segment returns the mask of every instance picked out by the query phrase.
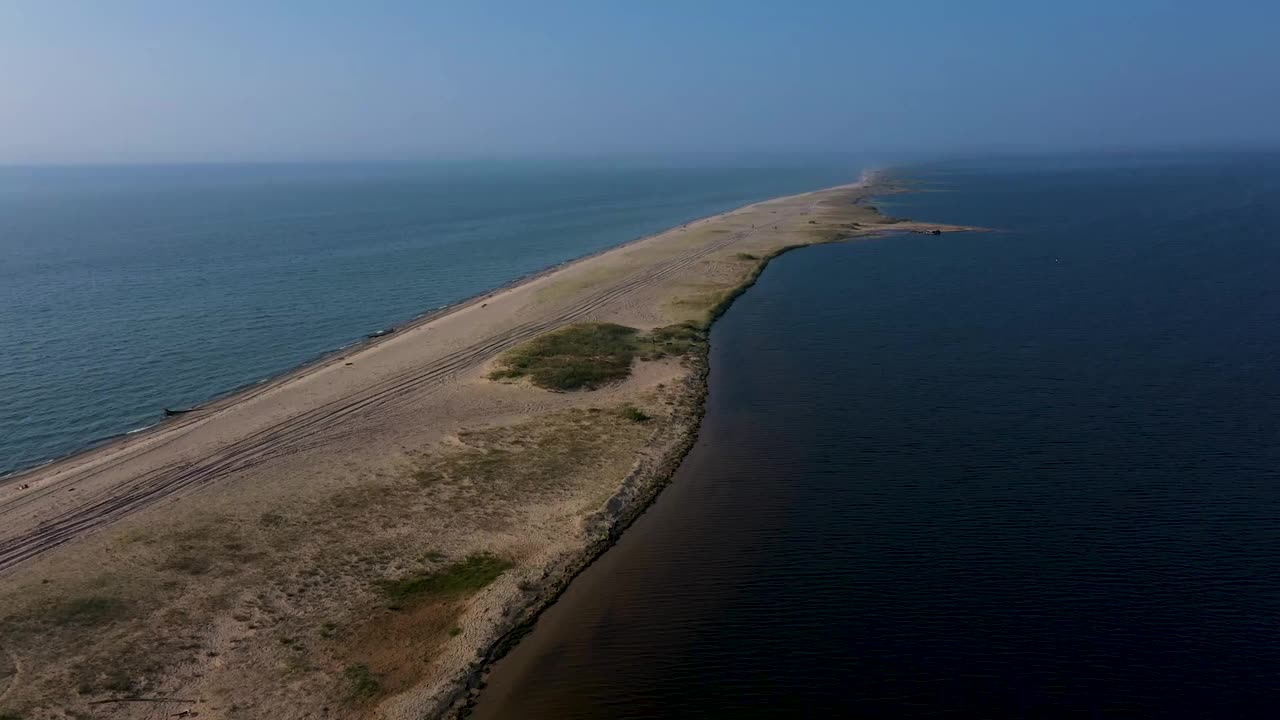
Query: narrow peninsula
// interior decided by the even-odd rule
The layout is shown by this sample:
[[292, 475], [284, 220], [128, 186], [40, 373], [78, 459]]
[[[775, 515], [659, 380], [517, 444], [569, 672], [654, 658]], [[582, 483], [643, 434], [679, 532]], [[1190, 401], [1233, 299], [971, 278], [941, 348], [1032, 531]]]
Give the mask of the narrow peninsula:
[[969, 229], [889, 219], [865, 201], [894, 189], [872, 176], [862, 183], [761, 202], [681, 226], [551, 270], [438, 313], [246, 391], [179, 414], [147, 431], [0, 481], [0, 711], [5, 717], [408, 718], [446, 716], [464, 707], [483, 670], [590, 559], [603, 550], [659, 490], [693, 443], [705, 391], [707, 328], [774, 256], [790, 248], [891, 232], [944, 232]]

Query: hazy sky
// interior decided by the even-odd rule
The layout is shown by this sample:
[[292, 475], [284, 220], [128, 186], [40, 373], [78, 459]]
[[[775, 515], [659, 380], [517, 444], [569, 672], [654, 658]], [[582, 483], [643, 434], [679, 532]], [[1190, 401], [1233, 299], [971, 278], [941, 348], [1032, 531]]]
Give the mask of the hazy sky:
[[265, 1], [0, 0], [0, 163], [368, 159], [453, 154], [876, 150], [1280, 144], [1280, 2], [1273, 0], [1042, 2], [1036, 0], [646, 1], [460, 0], [455, 2]]

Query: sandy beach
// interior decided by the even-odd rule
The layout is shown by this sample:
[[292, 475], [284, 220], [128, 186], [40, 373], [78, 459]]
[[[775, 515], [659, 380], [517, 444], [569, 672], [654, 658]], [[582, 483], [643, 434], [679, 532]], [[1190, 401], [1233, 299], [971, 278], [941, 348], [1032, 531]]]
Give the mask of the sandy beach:
[[416, 321], [390, 334], [90, 451], [0, 481], [0, 713], [24, 717], [156, 718], [198, 713], [202, 718], [431, 717], [456, 713], [479, 682], [479, 671], [659, 490], [695, 437], [704, 390], [705, 351], [636, 362], [628, 379], [592, 391], [552, 392], [523, 381], [495, 381], [490, 376], [502, 353], [557, 328], [583, 322], [618, 323], [644, 332], [682, 322], [702, 327], [778, 252], [791, 247], [884, 233], [968, 230], [886, 218], [862, 201], [894, 190], [873, 177], [862, 183], [765, 201], [681, 226], [553, 269]]

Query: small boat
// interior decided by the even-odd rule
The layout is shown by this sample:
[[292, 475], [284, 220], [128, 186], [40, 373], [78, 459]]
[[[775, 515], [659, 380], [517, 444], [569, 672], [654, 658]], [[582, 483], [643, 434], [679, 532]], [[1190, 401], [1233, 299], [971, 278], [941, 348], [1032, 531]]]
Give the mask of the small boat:
[[374, 332], [367, 335], [366, 338], [372, 339], [386, 336], [395, 333], [397, 329], [393, 327]]
[[168, 417], [180, 415], [192, 412], [195, 408], [176, 409], [166, 408], [165, 407], [164, 412], [165, 416]]

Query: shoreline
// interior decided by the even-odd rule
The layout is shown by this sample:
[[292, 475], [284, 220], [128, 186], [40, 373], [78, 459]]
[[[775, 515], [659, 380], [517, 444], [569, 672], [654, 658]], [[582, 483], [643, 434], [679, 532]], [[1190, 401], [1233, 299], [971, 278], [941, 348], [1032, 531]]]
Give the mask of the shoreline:
[[692, 372], [686, 382], [684, 398], [688, 404], [684, 411], [687, 428], [679, 433], [676, 446], [662, 457], [649, 474], [632, 472], [609, 503], [618, 502], [618, 510], [605, 516], [590, 533], [595, 539], [582, 549], [580, 556], [554, 574], [549, 574], [547, 590], [517, 612], [517, 618], [482, 653], [481, 658], [465, 675], [452, 694], [432, 715], [442, 717], [462, 718], [467, 716], [485, 686], [485, 677], [495, 664], [516, 647], [522, 638], [533, 629], [541, 615], [555, 604], [576, 578], [615, 545], [630, 526], [651, 508], [673, 479], [675, 474], [699, 437], [709, 391], [710, 331], [715, 322], [727, 312], [737, 299], [753, 287], [769, 264], [779, 256], [808, 245], [798, 244], [784, 247], [764, 258], [746, 282], [733, 289], [732, 294], [714, 310], [706, 329], [709, 341], [694, 354]]
[[[516, 611], [516, 617], [482, 653], [480, 658], [459, 682], [453, 692], [430, 713], [430, 717], [466, 718], [486, 686], [486, 678], [493, 666], [516, 647], [523, 637], [533, 630], [540, 616], [554, 605], [575, 579], [613, 547], [632, 524], [648, 511], [670, 484], [679, 468], [699, 438], [709, 392], [710, 356], [710, 333], [714, 325], [740, 297], [754, 287], [772, 261], [787, 253], [816, 245], [853, 241], [870, 237], [883, 237], [922, 231], [886, 229], [882, 232], [854, 235], [817, 243], [798, 243], [782, 246], [762, 258], [742, 283], [730, 289], [729, 294], [711, 310], [705, 329], [707, 340], [692, 358], [692, 371], [686, 381], [684, 419], [688, 426], [679, 434], [676, 445], [647, 473], [633, 472], [610, 502], [619, 501], [617, 511], [602, 519], [591, 532], [594, 540], [583, 548], [580, 556], [556, 571], [548, 570], [546, 591]], [[886, 194], [909, 192], [905, 187], [880, 180], [881, 170], [864, 185], [872, 188], [882, 183]], [[984, 228], [963, 228], [962, 231], [980, 231]], [[874, 196], [869, 195], [857, 200], [858, 204]]]
[[[249, 399], [272, 386], [300, 378], [331, 363], [343, 360], [348, 356], [376, 346], [400, 333], [414, 329], [450, 314], [485, 301], [501, 293], [543, 278], [578, 264], [651, 239], [676, 228], [713, 220], [723, 215], [779, 198], [766, 198], [727, 210], [697, 217], [661, 230], [565, 260], [537, 271], [530, 272], [487, 290], [418, 314], [397, 325], [391, 325], [373, 332], [394, 331], [377, 337], [366, 336], [336, 349], [325, 351], [313, 358], [258, 380], [215, 393], [180, 415], [159, 418], [151, 424], [112, 434], [89, 443], [78, 449], [0, 474], [0, 489], [29, 475], [107, 448], [114, 444], [131, 440], [141, 440], [144, 434], [178, 427], [199, 417], [195, 412], [214, 412], [241, 401]], [[798, 195], [875, 184], [883, 172], [880, 168], [863, 171], [862, 177], [856, 182], [805, 192]]]
[[[488, 667], [518, 641], [541, 613], [652, 504], [697, 439], [708, 391], [706, 346], [678, 358], [637, 362], [628, 380], [590, 392], [550, 393], [527, 384], [494, 383], [485, 370], [500, 353], [538, 335], [579, 321], [616, 322], [642, 329], [695, 321], [704, 333], [780, 254], [805, 246], [886, 234], [975, 230], [886, 218], [864, 201], [902, 190], [871, 173], [861, 182], [754, 203], [607, 249], [418, 318], [399, 332], [366, 342], [200, 412], [87, 454], [108, 456], [69, 481], [59, 476], [77, 466], [71, 457], [43, 479], [41, 495], [24, 505], [0, 494], [0, 517], [9, 512], [17, 529], [0, 538], [0, 574], [15, 608], [0, 628], [80, 598], [107, 598], [132, 609], [110, 623], [114, 633], [86, 646], [75, 627], [55, 628], [38, 643], [6, 649], [30, 667], [51, 666], [127, 667], [119, 642], [164, 651], [154, 620], [175, 605], [200, 608], [187, 631], [210, 654], [173, 660], [158, 674], [139, 664], [129, 685], [171, 697], [200, 697], [198, 710], [209, 717], [227, 717], [227, 698], [255, 698], [258, 716], [302, 717], [336, 701], [365, 716], [404, 718], [460, 714], [479, 691]], [[476, 552], [508, 558], [510, 569], [460, 598], [389, 610], [376, 595], [385, 578], [441, 569], [440, 556], [473, 557]], [[10, 695], [38, 708], [40, 694], [65, 692], [55, 676], [26, 678], [18, 694], [0, 658], [0, 704]], [[485, 485], [453, 474], [469, 453], [511, 455]], [[260, 698], [261, 684], [304, 648], [308, 658], [303, 675], [277, 681], [282, 690]], [[339, 691], [354, 667], [375, 689], [344, 701]], [[651, 419], [621, 422], [616, 409], [639, 405]], [[343, 633], [315, 635], [314, 624], [336, 620]], [[355, 567], [334, 562], [372, 552], [376, 561]], [[280, 645], [256, 639], [265, 628], [283, 638]], [[507, 487], [533, 467], [532, 485]], [[120, 702], [109, 717], [137, 718]], [[82, 702], [104, 691], [85, 690]]]

